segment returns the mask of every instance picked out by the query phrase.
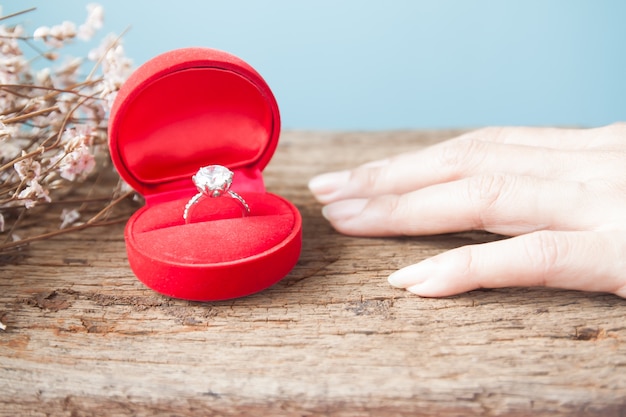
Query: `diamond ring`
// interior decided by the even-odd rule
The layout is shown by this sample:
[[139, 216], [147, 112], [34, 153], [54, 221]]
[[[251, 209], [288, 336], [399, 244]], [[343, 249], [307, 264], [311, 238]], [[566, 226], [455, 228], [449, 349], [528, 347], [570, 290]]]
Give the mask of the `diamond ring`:
[[234, 174], [232, 171], [225, 167], [218, 165], [212, 165], [201, 167], [192, 178], [198, 192], [186, 203], [183, 215], [183, 218], [187, 224], [191, 208], [203, 197], [206, 196], [215, 198], [224, 195], [229, 196], [236, 200], [242, 205], [244, 212], [244, 217], [250, 213], [249, 206], [241, 196], [230, 190]]

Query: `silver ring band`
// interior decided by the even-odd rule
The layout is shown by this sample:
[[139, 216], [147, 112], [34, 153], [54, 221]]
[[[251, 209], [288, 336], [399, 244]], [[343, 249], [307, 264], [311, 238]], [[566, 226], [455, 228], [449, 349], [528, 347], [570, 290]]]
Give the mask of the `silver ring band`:
[[234, 173], [227, 168], [219, 165], [209, 165], [211, 166], [201, 167], [192, 179], [198, 191], [186, 204], [183, 214], [183, 218], [187, 224], [189, 221], [190, 211], [192, 207], [200, 201], [203, 196], [214, 198], [226, 195], [238, 201], [241, 205], [243, 209], [243, 216], [250, 215], [250, 210], [249, 206], [241, 196], [230, 189], [234, 175]]

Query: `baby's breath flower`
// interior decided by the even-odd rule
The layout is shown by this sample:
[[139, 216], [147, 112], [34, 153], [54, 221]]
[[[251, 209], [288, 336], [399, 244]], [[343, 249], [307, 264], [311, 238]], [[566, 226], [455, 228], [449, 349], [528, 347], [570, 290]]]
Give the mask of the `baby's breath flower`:
[[87, 146], [83, 144], [74, 147], [70, 152], [64, 151], [59, 156], [59, 160], [58, 171], [61, 177], [70, 181], [74, 181], [77, 179], [83, 179], [92, 172], [95, 167], [95, 159]]
[[[18, 38], [20, 30], [15, 27], [6, 27], [0, 24], [0, 84], [16, 84], [20, 82], [21, 75], [28, 67], [28, 60], [24, 57], [18, 42]], [[0, 94], [0, 104], [12, 106], [16, 98], [3, 91]]]
[[83, 24], [79, 26], [78, 35], [79, 39], [86, 40], [90, 40], [94, 36], [95, 32], [103, 27], [104, 15], [104, 10], [102, 6], [94, 3], [91, 3], [86, 6], [88, 13], [87, 19]]
[[26, 158], [19, 161], [14, 164], [14, 168], [17, 173], [20, 180], [23, 181], [33, 180], [38, 181], [40, 177], [41, 171], [41, 164], [37, 161], [32, 158]]
[[38, 84], [43, 85], [50, 85], [51, 83], [51, 69], [46, 67], [38, 71], [37, 71], [35, 80], [36, 80]]
[[[15, 133], [15, 127], [10, 125], [8, 126], [4, 124], [4, 123], [0, 121], [0, 140], [4, 139], [9, 138]], [[1, 156], [1, 149], [0, 151], [0, 158]]]
[[23, 205], [27, 209], [34, 207], [38, 200], [43, 200], [47, 202], [51, 201], [48, 191], [43, 188], [36, 178], [34, 178], [27, 181], [28, 186], [21, 191], [18, 195], [17, 198], [22, 201]]
[[61, 141], [64, 147], [66, 152], [71, 152], [76, 148], [82, 146], [92, 146], [93, 131], [91, 127], [87, 125], [78, 125], [67, 129], [66, 129], [62, 136]]
[[61, 218], [62, 222], [59, 228], [63, 229], [75, 223], [80, 217], [80, 213], [75, 209], [70, 209], [64, 208], [62, 211]]
[[73, 22], [65, 21], [60, 24], [51, 27], [43, 26], [36, 29], [33, 35], [34, 39], [43, 41], [46, 44], [51, 47], [58, 48], [63, 46], [65, 42], [76, 37], [76, 26]]
[[[112, 98], [131, 71], [130, 60], [126, 59], [119, 37], [107, 37], [100, 47], [100, 56], [93, 61], [94, 68], [84, 69], [90, 62], [83, 58], [66, 57], [57, 67], [48, 67], [36, 70], [30, 67], [31, 57], [26, 57], [21, 48], [23, 44], [32, 47], [39, 56], [48, 59], [60, 57], [63, 47], [72, 42], [91, 38], [103, 25], [103, 8], [96, 4], [88, 4], [86, 21], [78, 26], [69, 20], [56, 25], [38, 27], [29, 37], [20, 25], [9, 26], [4, 19], [0, 21], [0, 133], [0, 233], [10, 230], [14, 239], [20, 239], [15, 232], [20, 221], [35, 212], [29, 211], [38, 205], [61, 201], [66, 196], [89, 196], [89, 203], [80, 203], [82, 207], [92, 207], [101, 197], [81, 192], [67, 192], [78, 182], [96, 180], [91, 174], [97, 169], [111, 169], [108, 157], [106, 115]], [[61, 214], [61, 229], [72, 229], [82, 214], [66, 200], [67, 205]], [[96, 212], [103, 213], [118, 204], [119, 188], [111, 188], [111, 201]], [[0, 240], [0, 251], [18, 245], [5, 239]], [[86, 221], [90, 226], [100, 222], [99, 216]], [[38, 236], [27, 236], [19, 244], [36, 240]], [[27, 39], [45, 44], [36, 46]]]
[[102, 80], [102, 90], [99, 97], [106, 101], [108, 109], [110, 109], [115, 98], [117, 92], [123, 83], [132, 72], [132, 62], [125, 55], [124, 49], [117, 39], [108, 38], [102, 43], [99, 48], [90, 52], [89, 59], [98, 61], [102, 56], [102, 69], [103, 73]]
[[46, 26], [40, 26], [42, 27], [38, 27], [33, 33], [33, 36], [34, 40], [40, 41], [44, 41], [46, 38], [50, 36], [50, 28]]

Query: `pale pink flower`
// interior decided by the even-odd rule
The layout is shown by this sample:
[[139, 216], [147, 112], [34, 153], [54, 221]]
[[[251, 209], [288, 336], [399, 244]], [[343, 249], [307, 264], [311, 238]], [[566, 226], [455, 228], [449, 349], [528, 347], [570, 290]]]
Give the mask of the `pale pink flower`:
[[16, 39], [24, 37], [26, 32], [23, 26], [18, 24], [19, 25], [12, 26], [11, 29], [13, 34]]
[[37, 201], [44, 199], [47, 203], [51, 201], [47, 190], [43, 189], [43, 188], [36, 179], [32, 179], [27, 182], [27, 187], [21, 191], [18, 195], [18, 199], [21, 200], [25, 208], [29, 209], [35, 206]]
[[10, 138], [16, 133], [17, 129], [15, 125], [6, 125], [2, 122], [0, 120], [0, 140], [7, 139], [5, 138]]
[[95, 32], [103, 27], [104, 15], [104, 9], [100, 4], [91, 3], [86, 6], [88, 13], [87, 19], [83, 24], [79, 26], [78, 33], [78, 38], [85, 41], [89, 40], [94, 36]]
[[31, 158], [26, 158], [15, 163], [14, 168], [18, 175], [21, 181], [28, 181], [33, 180], [38, 181], [40, 177], [41, 171], [41, 164]]
[[42, 27], [38, 27], [33, 33], [33, 36], [34, 40], [39, 40], [43, 41], [48, 37], [50, 36], [50, 28], [46, 26], [40, 26]]
[[0, 232], [4, 232], [5, 230], [5, 221], [4, 217], [2, 213], [0, 213]]
[[75, 148], [81, 146], [91, 146], [93, 142], [93, 131], [91, 126], [83, 124], [66, 129], [64, 132], [61, 139], [61, 143], [64, 145], [65, 151], [70, 152]]
[[53, 87], [54, 84], [52, 80], [50, 68], [43, 68], [35, 73], [35, 79], [38, 85], [43, 86], [49, 87]]
[[126, 57], [123, 46], [119, 43], [114, 46], [110, 47], [105, 53], [102, 63], [102, 82], [103, 88], [99, 97], [105, 100], [109, 109], [110, 109], [118, 91], [125, 81], [133, 71], [132, 61]]
[[24, 30], [21, 25], [11, 26], [8, 27], [3, 25], [0, 27], [0, 31], [2, 38], [0, 45], [0, 51], [2, 54], [21, 55], [21, 50], [19, 47], [18, 38], [24, 35]]
[[[21, 181], [25, 182], [26, 186], [16, 197], [21, 201], [25, 208], [29, 209], [33, 207], [38, 200], [44, 200], [50, 202], [51, 200], [48, 194], [48, 191], [43, 188], [39, 182], [41, 175], [41, 164], [31, 158], [26, 158], [15, 163], [14, 168], [20, 180]], [[24, 155], [24, 150], [22, 154]]]
[[73, 148], [72, 151], [60, 156], [58, 170], [61, 177], [70, 181], [74, 181], [78, 178], [83, 179], [92, 172], [95, 167], [95, 159], [86, 145], [82, 144]]
[[[62, 114], [67, 114], [72, 108], [75, 104], [75, 95], [69, 92], [65, 92], [57, 95], [57, 100], [56, 105], [58, 106], [59, 110]], [[61, 138], [65, 137], [66, 133], [64, 132]]]
[[75, 23], [74, 23], [70, 21], [64, 21], [60, 26], [60, 36], [64, 39], [68, 39], [76, 37], [77, 32]]
[[63, 46], [64, 42], [76, 37], [76, 25], [70, 21], [65, 21], [60, 24], [51, 27], [43, 26], [36, 29], [33, 33], [33, 38], [36, 40], [40, 40], [50, 47], [58, 48]]
[[63, 229], [71, 225], [77, 221], [80, 217], [80, 213], [75, 209], [67, 210], [69, 209], [63, 208], [61, 216], [62, 224], [60, 225], [60, 229]]
[[[20, 26], [8, 27], [0, 24], [0, 84], [16, 84], [20, 82], [21, 75], [28, 67], [28, 63], [21, 50], [17, 38], [22, 35], [22, 30]], [[17, 99], [14, 95], [0, 92], [0, 97], [7, 103], [2, 103], [2, 108], [11, 108], [13, 103]]]

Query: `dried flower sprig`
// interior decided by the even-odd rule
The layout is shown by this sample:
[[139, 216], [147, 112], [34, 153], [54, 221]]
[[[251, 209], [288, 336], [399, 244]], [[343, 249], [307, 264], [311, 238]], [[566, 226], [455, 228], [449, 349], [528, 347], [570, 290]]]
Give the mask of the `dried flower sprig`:
[[[88, 4], [86, 21], [79, 25], [66, 21], [58, 25], [38, 27], [30, 37], [22, 25], [6, 23], [16, 16], [35, 10], [31, 9], [0, 18], [0, 252], [30, 242], [89, 227], [110, 224], [112, 210], [133, 193], [115, 174], [108, 155], [106, 117], [118, 90], [132, 70], [131, 61], [125, 56], [121, 38], [110, 35], [84, 59], [67, 57], [62, 63], [59, 54], [65, 46], [77, 40], [89, 41], [103, 24], [103, 7], [96, 4]], [[21, 237], [20, 229], [28, 225], [28, 217], [41, 216], [41, 207], [47, 208], [64, 206], [58, 224], [51, 230], [39, 230], [34, 236]], [[26, 46], [37, 53], [34, 60], [28, 59], [21, 47]], [[37, 69], [32, 65], [42, 60], [53, 65]], [[84, 213], [92, 213], [86, 221], [79, 222]], [[84, 69], [88, 62], [92, 62], [90, 72]]]

